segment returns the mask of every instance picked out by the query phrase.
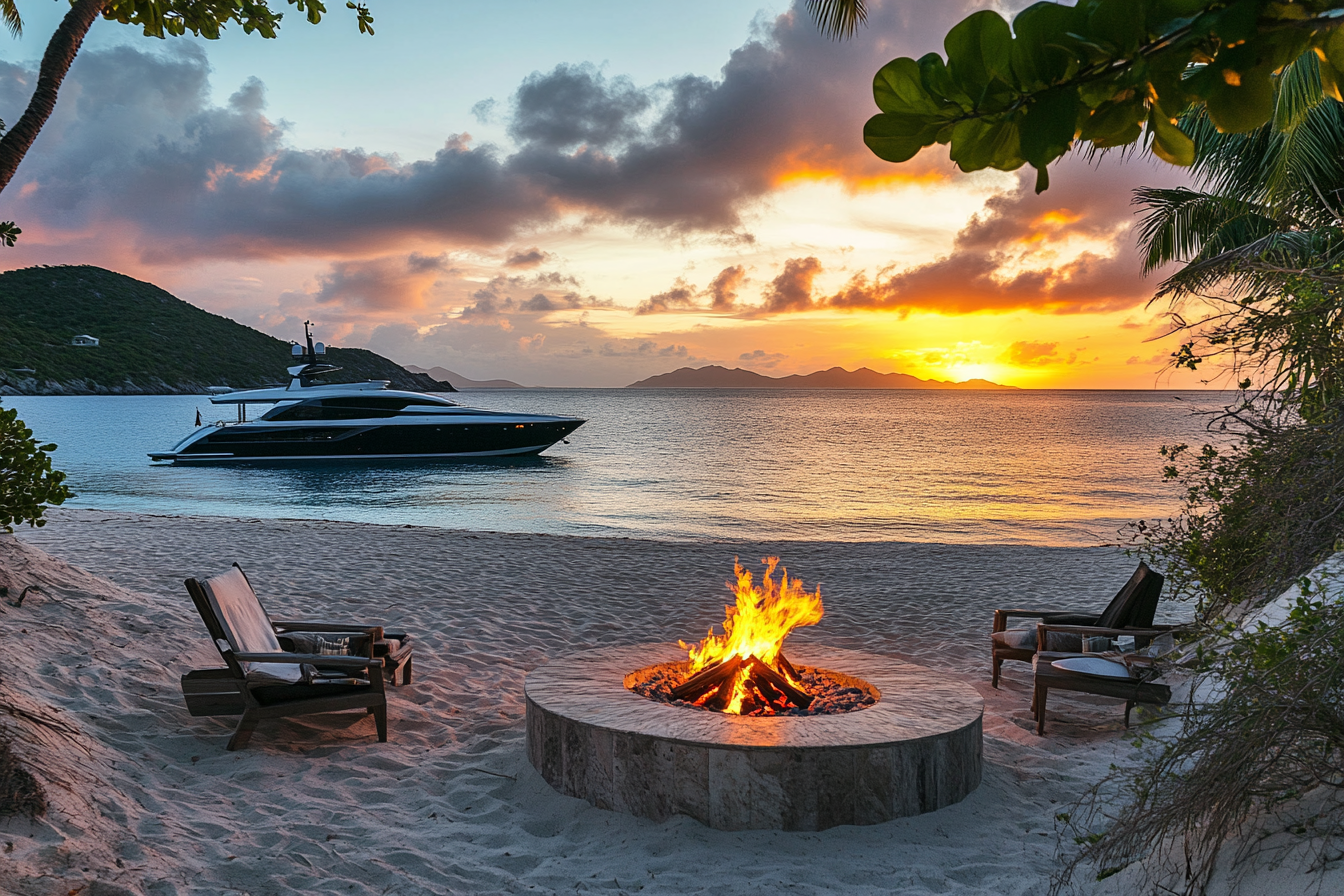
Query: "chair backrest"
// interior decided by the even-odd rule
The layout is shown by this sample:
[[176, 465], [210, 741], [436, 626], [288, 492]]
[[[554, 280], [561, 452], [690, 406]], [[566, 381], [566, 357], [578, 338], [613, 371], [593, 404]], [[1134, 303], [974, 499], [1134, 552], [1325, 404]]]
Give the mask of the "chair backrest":
[[[270, 619], [240, 567], [235, 563], [230, 570], [205, 580], [188, 579], [185, 584], [210, 634], [226, 663], [235, 674], [254, 680], [296, 681], [301, 676], [301, 669], [295, 665], [264, 663], [239, 663], [232, 653], [284, 653]], [[219, 641], [225, 641], [232, 650], [224, 650]]]
[[1141, 561], [1134, 573], [1099, 617], [1097, 625], [1104, 628], [1121, 628], [1129, 626], [1145, 627], [1153, 624], [1157, 606], [1165, 578]]

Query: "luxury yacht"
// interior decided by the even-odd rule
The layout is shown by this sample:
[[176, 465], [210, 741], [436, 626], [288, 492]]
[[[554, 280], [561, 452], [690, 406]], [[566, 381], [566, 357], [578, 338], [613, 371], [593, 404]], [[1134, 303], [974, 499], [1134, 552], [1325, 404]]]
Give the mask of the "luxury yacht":
[[[168, 451], [149, 453], [153, 461], [226, 463], [244, 461], [419, 458], [424, 459], [538, 455], [587, 421], [580, 418], [503, 412], [466, 407], [436, 395], [388, 389], [389, 381], [336, 384], [315, 383], [315, 379], [341, 369], [325, 364], [325, 346], [314, 342], [305, 324], [307, 346], [293, 345], [295, 366], [288, 367], [289, 385], [211, 394], [212, 404], [237, 406], [237, 421], [201, 426]], [[248, 420], [247, 408], [255, 403], [272, 405], [255, 420]]]

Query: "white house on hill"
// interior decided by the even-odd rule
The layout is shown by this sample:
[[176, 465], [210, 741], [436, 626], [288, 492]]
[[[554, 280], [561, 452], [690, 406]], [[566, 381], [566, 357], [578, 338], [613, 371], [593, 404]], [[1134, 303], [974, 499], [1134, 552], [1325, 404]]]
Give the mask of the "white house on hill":
[[90, 346], [97, 347], [99, 344], [99, 339], [89, 335], [76, 335], [71, 340], [70, 344], [74, 346]]

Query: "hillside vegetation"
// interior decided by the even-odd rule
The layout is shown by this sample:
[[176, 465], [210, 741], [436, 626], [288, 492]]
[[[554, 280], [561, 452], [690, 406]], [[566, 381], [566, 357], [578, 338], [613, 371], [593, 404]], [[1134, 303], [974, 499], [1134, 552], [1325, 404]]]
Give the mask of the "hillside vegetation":
[[[214, 384], [245, 388], [283, 382], [290, 359], [290, 344], [233, 321], [198, 308], [149, 283], [93, 266], [32, 267], [0, 274], [0, 391], [15, 393], [126, 394], [199, 392]], [[452, 387], [407, 370], [368, 350], [330, 348], [327, 360], [344, 369], [326, 381], [392, 380], [394, 387], [424, 391], [450, 391]], [[97, 347], [71, 346], [71, 337], [88, 334], [100, 339]]]
[[685, 367], [669, 373], [653, 376], [629, 385], [625, 388], [706, 388], [817, 389], [918, 389], [1015, 390], [1017, 387], [1005, 386], [981, 379], [956, 382], [920, 379], [907, 374], [897, 373], [882, 374], [865, 367], [852, 372], [839, 367], [804, 375], [773, 377], [738, 368], [728, 369], [715, 365], [696, 369]]

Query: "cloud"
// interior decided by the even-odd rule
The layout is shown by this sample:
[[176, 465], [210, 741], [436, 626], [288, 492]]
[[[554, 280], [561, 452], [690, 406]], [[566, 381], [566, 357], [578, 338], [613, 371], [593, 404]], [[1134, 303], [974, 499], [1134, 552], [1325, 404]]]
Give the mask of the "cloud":
[[317, 304], [329, 305], [333, 303], [378, 311], [407, 311], [425, 307], [427, 293], [441, 275], [455, 273], [445, 255], [433, 257], [413, 253], [408, 256], [356, 261], [339, 261], [332, 263], [329, 272], [319, 277], [319, 288], [312, 298]]
[[515, 94], [513, 116], [508, 129], [511, 136], [520, 143], [565, 150], [583, 145], [601, 147], [631, 140], [641, 135], [638, 119], [655, 101], [649, 92], [637, 89], [628, 77], [605, 78], [592, 64], [560, 64], [548, 74], [534, 72], [526, 78]]
[[548, 260], [551, 256], [536, 246], [530, 248], [513, 250], [508, 256], [504, 263], [506, 267], [517, 268], [534, 268]]
[[[668, 290], [654, 295], [637, 306], [634, 312], [638, 315], [693, 311], [728, 312], [736, 309], [737, 291], [745, 280], [745, 268], [741, 265], [735, 265], [724, 269], [714, 277], [706, 289], [700, 290], [679, 277]], [[710, 302], [705, 306], [700, 300], [706, 297]]]
[[787, 360], [788, 355], [783, 353], [770, 353], [760, 349], [749, 352], [744, 352], [739, 357], [739, 361], [750, 363], [755, 367], [776, 368], [782, 361]]
[[[211, 100], [208, 58], [198, 44], [172, 42], [160, 53], [129, 46], [85, 50], [75, 61], [52, 119], [18, 172], [9, 213], [56, 239], [101, 232], [130, 238], [143, 263], [177, 266], [196, 258], [265, 258], [386, 252], [412, 237], [451, 247], [496, 244], [572, 213], [640, 228], [743, 235], [741, 212], [801, 171], [861, 185], [874, 178], [910, 178], [948, 165], [934, 158], [898, 168], [879, 161], [861, 144], [861, 127], [874, 108], [863, 84], [893, 55], [923, 52], [970, 6], [947, 4], [932, 15], [900, 2], [872, 4], [869, 27], [853, 42], [835, 42], [822, 37], [799, 7], [762, 25], [756, 35], [732, 53], [717, 79], [690, 74], [643, 86], [585, 65], [566, 64], [524, 78], [509, 104], [506, 128], [516, 147], [477, 146], [467, 134], [449, 135], [433, 158], [410, 161], [364, 149], [294, 148], [283, 125], [266, 118], [264, 86], [251, 79], [222, 106]], [[28, 67], [0, 62], [0, 117], [12, 121], [27, 102], [34, 74]], [[500, 112], [485, 100], [472, 110], [483, 121]]]
[[764, 291], [761, 310], [768, 313], [774, 313], [809, 310], [813, 307], [812, 288], [815, 277], [821, 272], [822, 266], [815, 256], [786, 260], [783, 270]]
[[493, 98], [489, 98], [479, 101], [472, 105], [470, 111], [477, 122], [483, 125], [489, 124], [494, 121], [494, 115], [498, 102]]
[[671, 344], [660, 346], [655, 340], [645, 339], [632, 344], [627, 343], [605, 342], [598, 351], [600, 355], [607, 358], [670, 358], [687, 359], [691, 357], [687, 346], [679, 344]]
[[905, 270], [855, 274], [846, 285], [820, 303], [841, 309], [882, 309], [908, 313], [914, 310], [960, 313], [1030, 309], [1061, 313], [1103, 312], [1132, 308], [1147, 301], [1154, 287], [1140, 274], [1142, 266], [1134, 242], [1134, 220], [1130, 200], [1132, 186], [1179, 182], [1183, 175], [1134, 160], [1122, 167], [1103, 159], [1101, 171], [1075, 155], [1052, 170], [1052, 187], [1039, 196], [1031, 188], [1031, 175], [1020, 172], [1018, 189], [995, 197], [957, 234], [949, 255]]
[[998, 360], [1020, 367], [1040, 367], [1058, 364], [1074, 364], [1077, 359], [1077, 352], [1070, 353], [1067, 359], [1059, 355], [1057, 342], [1018, 341], [1011, 344]]
[[719, 311], [728, 311], [734, 308], [737, 300], [738, 292], [745, 279], [745, 268], [741, 265], [736, 265], [724, 268], [712, 281], [709, 288], [712, 310]]
[[679, 278], [672, 288], [662, 293], [656, 294], [643, 302], [637, 307], [635, 313], [639, 315], [655, 313], [662, 313], [674, 310], [689, 310], [699, 308], [695, 301], [696, 293], [684, 280]]

